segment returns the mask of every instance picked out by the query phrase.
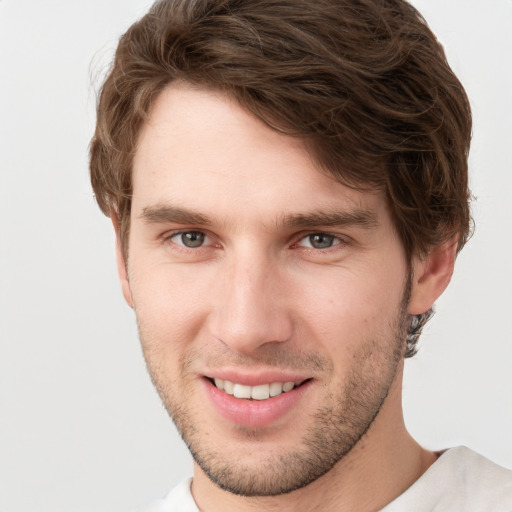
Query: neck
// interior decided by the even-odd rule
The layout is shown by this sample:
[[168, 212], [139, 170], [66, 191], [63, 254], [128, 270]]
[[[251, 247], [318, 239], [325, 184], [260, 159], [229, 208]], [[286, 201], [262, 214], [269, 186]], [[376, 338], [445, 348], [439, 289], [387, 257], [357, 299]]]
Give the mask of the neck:
[[403, 362], [389, 393], [376, 418], [367, 432], [344, 458], [339, 461], [330, 471], [306, 487], [289, 493], [273, 497], [248, 497], [238, 496], [222, 490], [213, 484], [201, 469], [195, 464], [192, 491], [195, 500], [201, 512], [263, 511], [295, 512], [299, 511], [346, 512], [356, 510], [363, 512], [379, 510], [405, 491], [424, 473], [436, 459], [435, 454], [424, 449], [410, 436], [405, 427], [403, 417], [401, 395], [403, 368]]

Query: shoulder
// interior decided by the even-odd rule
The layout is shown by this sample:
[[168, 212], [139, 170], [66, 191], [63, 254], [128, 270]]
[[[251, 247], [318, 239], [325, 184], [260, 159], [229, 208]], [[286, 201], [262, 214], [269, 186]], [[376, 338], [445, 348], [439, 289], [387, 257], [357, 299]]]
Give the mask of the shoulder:
[[[481, 455], [465, 447], [459, 447], [446, 451], [439, 459], [443, 462], [442, 473], [449, 483], [450, 482], [468, 498], [468, 503], [481, 503], [485, 510], [494, 510], [493, 505], [500, 506], [506, 503], [511, 506], [507, 509], [512, 511], [512, 471], [499, 466]], [[504, 510], [502, 507], [495, 510]]]
[[164, 498], [154, 501], [148, 506], [136, 512], [199, 512], [199, 511], [193, 499], [190, 489], [192, 479], [190, 478], [184, 480], [167, 494]]
[[467, 512], [512, 512], [512, 471], [501, 467], [466, 447], [457, 447], [445, 451], [423, 476], [404, 493], [383, 509], [383, 512], [399, 512], [407, 510], [441, 511], [463, 510]]
[[488, 489], [494, 489], [499, 492], [504, 492], [508, 491], [509, 497], [512, 490], [512, 471], [498, 465], [479, 454], [465, 447], [458, 447], [447, 451], [444, 455], [447, 459], [447, 468], [458, 469], [465, 478], [466, 482], [474, 488], [482, 487]]

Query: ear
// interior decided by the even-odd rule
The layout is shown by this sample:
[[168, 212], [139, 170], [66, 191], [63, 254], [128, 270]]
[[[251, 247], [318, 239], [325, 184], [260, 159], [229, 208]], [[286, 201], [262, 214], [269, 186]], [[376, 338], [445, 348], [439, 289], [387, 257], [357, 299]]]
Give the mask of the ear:
[[453, 272], [455, 259], [457, 251], [457, 238], [455, 237], [441, 245], [434, 247], [425, 258], [415, 258], [413, 262], [413, 279], [411, 295], [411, 299], [409, 305], [409, 314], [414, 315], [421, 314], [427, 311], [444, 291], [450, 282]]
[[127, 269], [126, 261], [123, 253], [120, 235], [119, 222], [117, 215], [113, 213], [111, 215], [111, 219], [116, 235], [116, 258], [118, 273], [121, 284], [123, 295], [128, 305], [133, 309], [134, 305]]

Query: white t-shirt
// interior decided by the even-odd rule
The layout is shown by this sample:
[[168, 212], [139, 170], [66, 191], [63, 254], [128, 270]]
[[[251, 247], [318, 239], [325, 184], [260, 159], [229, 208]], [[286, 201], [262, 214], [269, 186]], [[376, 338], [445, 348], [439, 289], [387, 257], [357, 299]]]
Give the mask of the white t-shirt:
[[[465, 447], [457, 447], [445, 451], [438, 459], [410, 488], [381, 510], [381, 512], [512, 512], [512, 472], [495, 464], [484, 457]], [[183, 481], [163, 499], [156, 502], [141, 512], [199, 512], [190, 492], [191, 477]]]

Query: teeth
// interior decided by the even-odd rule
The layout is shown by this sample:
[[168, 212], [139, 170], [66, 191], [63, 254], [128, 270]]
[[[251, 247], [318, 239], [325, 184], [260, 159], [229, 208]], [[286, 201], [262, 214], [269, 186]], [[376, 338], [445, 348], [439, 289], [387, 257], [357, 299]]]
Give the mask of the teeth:
[[281, 383], [271, 383], [270, 386], [269, 393], [271, 397], [276, 396], [282, 393], [283, 391], [283, 384]]
[[252, 398], [256, 400], [264, 400], [269, 398], [270, 394], [270, 386], [269, 384], [265, 384], [263, 385], [253, 386], [251, 389], [251, 398]]
[[263, 400], [280, 395], [282, 393], [290, 391], [296, 386], [300, 384], [300, 382], [286, 382], [282, 383], [278, 382], [253, 386], [249, 386], [231, 382], [226, 380], [215, 378], [214, 381], [216, 387], [237, 398], [246, 399]]
[[[230, 395], [233, 395], [234, 391], [234, 385], [232, 382], [228, 381], [224, 381], [223, 384], [223, 388], [225, 392]], [[218, 388], [221, 389], [223, 389], [222, 388]]]
[[235, 383], [234, 386], [233, 395], [237, 398], [244, 398], [246, 399], [251, 398], [251, 387]]
[[294, 386], [294, 383], [292, 382], [287, 382], [283, 384], [283, 392], [286, 392], [292, 390]]

